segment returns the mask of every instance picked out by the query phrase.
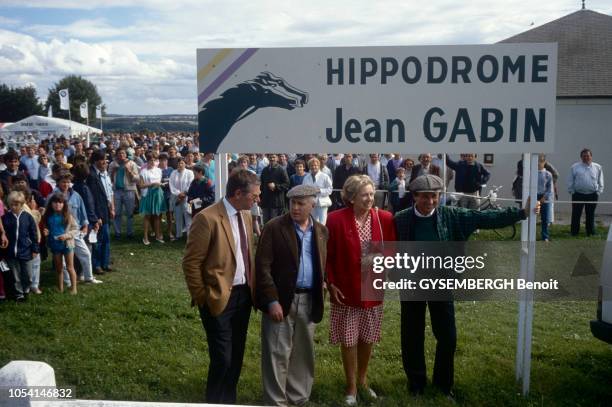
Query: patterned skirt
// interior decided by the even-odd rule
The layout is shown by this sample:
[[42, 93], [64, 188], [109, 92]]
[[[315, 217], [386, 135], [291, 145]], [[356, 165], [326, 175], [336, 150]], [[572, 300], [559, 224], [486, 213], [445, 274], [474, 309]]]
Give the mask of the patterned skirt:
[[332, 304], [330, 316], [330, 344], [341, 344], [347, 347], [355, 346], [358, 342], [369, 343], [378, 343], [381, 338], [381, 329], [383, 313], [383, 305], [367, 308], [361, 308], [344, 305]]
[[146, 196], [142, 197], [139, 208], [140, 213], [144, 215], [158, 215], [166, 212], [167, 210], [163, 192], [159, 186], [155, 188], [148, 188]]

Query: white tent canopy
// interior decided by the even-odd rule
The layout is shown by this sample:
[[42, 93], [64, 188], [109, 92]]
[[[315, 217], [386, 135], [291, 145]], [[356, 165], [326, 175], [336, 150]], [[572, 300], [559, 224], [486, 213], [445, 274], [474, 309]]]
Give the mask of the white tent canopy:
[[59, 118], [33, 115], [16, 122], [8, 125], [0, 129], [0, 135], [11, 140], [15, 140], [30, 135], [35, 136], [39, 139], [44, 139], [53, 136], [69, 136], [70, 138], [90, 134], [102, 134], [101, 130], [84, 124]]

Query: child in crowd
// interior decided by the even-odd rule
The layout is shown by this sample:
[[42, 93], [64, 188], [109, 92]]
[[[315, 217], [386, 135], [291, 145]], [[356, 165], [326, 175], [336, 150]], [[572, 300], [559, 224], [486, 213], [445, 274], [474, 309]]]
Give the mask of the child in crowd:
[[41, 244], [41, 234], [39, 226], [42, 216], [38, 209], [38, 206], [34, 197], [30, 189], [22, 182], [15, 182], [16, 178], [23, 177], [19, 175], [14, 177], [12, 190], [22, 192], [25, 198], [25, 203], [22, 209], [33, 217], [37, 226], [36, 230], [37, 234], [37, 241], [39, 245], [39, 256], [34, 257], [31, 262], [31, 278], [30, 291], [35, 294], [43, 294], [39, 287], [40, 277], [40, 271], [42, 252], [43, 248]]
[[293, 188], [294, 186], [301, 185], [305, 176], [306, 176], [305, 167], [305, 163], [303, 160], [297, 159], [294, 163], [294, 167], [296, 172], [290, 176], [290, 188]]
[[193, 217], [202, 210], [214, 203], [215, 197], [214, 189], [212, 186], [212, 182], [204, 176], [204, 170], [202, 166], [197, 165], [193, 167], [194, 178], [189, 187], [187, 194], [188, 201], [191, 206], [191, 215]]
[[37, 231], [37, 225], [34, 219], [24, 208], [26, 200], [24, 194], [19, 191], [12, 191], [8, 197], [8, 203], [10, 207], [10, 211], [4, 214], [2, 221], [8, 240], [7, 259], [15, 280], [16, 301], [20, 302], [26, 300], [26, 296], [30, 290], [32, 271], [32, 261], [39, 253], [39, 249]]
[[64, 197], [60, 194], [53, 194], [49, 200], [43, 218], [42, 223], [44, 228], [43, 232], [47, 239], [47, 244], [53, 255], [53, 261], [57, 274], [58, 288], [61, 293], [64, 289], [63, 274], [63, 263], [64, 261], [70, 278], [71, 286], [71, 294], [77, 294], [77, 278], [74, 266], [74, 251], [75, 243], [74, 239], [80, 231], [75, 220], [70, 213], [68, 205]]
[[159, 156], [159, 168], [162, 172], [162, 190], [164, 194], [164, 200], [167, 209], [166, 214], [166, 220], [167, 232], [169, 236], [170, 240], [174, 240], [173, 219], [173, 207], [170, 203], [171, 191], [170, 193], [169, 180], [170, 176], [174, 170], [173, 168], [168, 166], [168, 157], [167, 153], [161, 153]]
[[541, 239], [544, 241], [550, 241], [549, 226], [552, 220], [553, 183], [553, 178], [551, 173], [545, 169], [546, 162], [546, 158], [542, 153], [538, 160], [538, 183], [537, 198], [541, 205]]
[[391, 183], [389, 187], [390, 202], [392, 206], [393, 214], [399, 211], [407, 208], [408, 201], [406, 198], [408, 187], [408, 181], [406, 178], [406, 169], [402, 167], [398, 167], [395, 171], [395, 178]]

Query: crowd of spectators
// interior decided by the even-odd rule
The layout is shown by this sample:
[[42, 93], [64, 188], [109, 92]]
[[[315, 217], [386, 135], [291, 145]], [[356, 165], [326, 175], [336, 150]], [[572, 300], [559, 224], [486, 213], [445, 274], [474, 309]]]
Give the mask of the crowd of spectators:
[[[143, 134], [113, 133], [100, 136], [87, 147], [83, 138], [50, 137], [10, 149], [0, 141], [0, 214], [4, 228], [2, 239], [3, 252], [0, 267], [5, 270], [0, 279], [0, 301], [8, 295], [22, 301], [31, 293], [40, 294], [39, 282], [41, 260], [45, 260], [51, 251], [58, 276], [58, 288], [68, 287], [76, 294], [78, 282], [98, 284], [102, 282], [101, 275], [113, 271], [111, 256], [111, 234], [116, 239], [137, 239], [147, 246], [185, 238], [190, 228], [192, 217], [215, 201], [215, 163], [213, 153], [199, 153], [197, 133], [147, 133]], [[394, 212], [413, 206], [413, 198], [407, 187], [417, 176], [429, 174], [443, 176], [444, 161], [447, 188], [453, 179], [457, 198], [442, 194], [440, 205], [453, 204], [469, 208], [478, 208], [480, 194], [490, 175], [485, 166], [478, 162], [476, 154], [462, 154], [457, 162], [447, 156], [425, 153], [412, 157], [395, 154], [228, 154], [229, 170], [244, 168], [257, 175], [261, 183], [261, 200], [251, 208], [255, 233], [259, 235], [265, 223], [288, 210], [287, 190], [303, 184], [319, 187], [312, 217], [325, 225], [328, 213], [345, 207], [339, 193], [350, 176], [361, 174], [368, 176], [375, 188], [374, 206]], [[568, 189], [576, 201], [592, 201], [575, 205], [571, 233], [578, 233], [580, 216], [576, 213], [584, 207], [587, 213], [587, 234], [594, 234], [593, 214], [597, 197], [603, 190], [603, 174], [600, 166], [592, 162], [592, 153], [586, 149], [581, 154], [582, 161], [573, 165]], [[542, 203], [551, 203], [556, 194], [558, 174], [543, 156], [538, 197]], [[58, 224], [56, 217], [46, 215], [53, 196], [61, 196], [69, 216]], [[142, 215], [144, 232], [141, 239], [134, 234], [134, 216], [137, 212]], [[547, 207], [542, 210], [544, 224], [552, 222], [552, 208]], [[36, 236], [26, 236], [25, 225], [36, 224]], [[519, 162], [514, 190], [518, 193], [522, 167]], [[542, 239], [550, 239], [548, 228], [544, 228]], [[71, 231], [72, 224], [76, 225], [77, 232]], [[60, 205], [60, 198], [54, 200], [56, 206]], [[72, 276], [72, 263], [76, 278]]]

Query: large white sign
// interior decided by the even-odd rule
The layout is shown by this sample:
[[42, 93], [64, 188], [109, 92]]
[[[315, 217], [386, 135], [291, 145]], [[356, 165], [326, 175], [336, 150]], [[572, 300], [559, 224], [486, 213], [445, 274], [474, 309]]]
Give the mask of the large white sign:
[[370, 153], [445, 151], [450, 152], [554, 152], [557, 44], [497, 44], [490, 45], [395, 47], [197, 49], [198, 106], [201, 152], [342, 152]]

